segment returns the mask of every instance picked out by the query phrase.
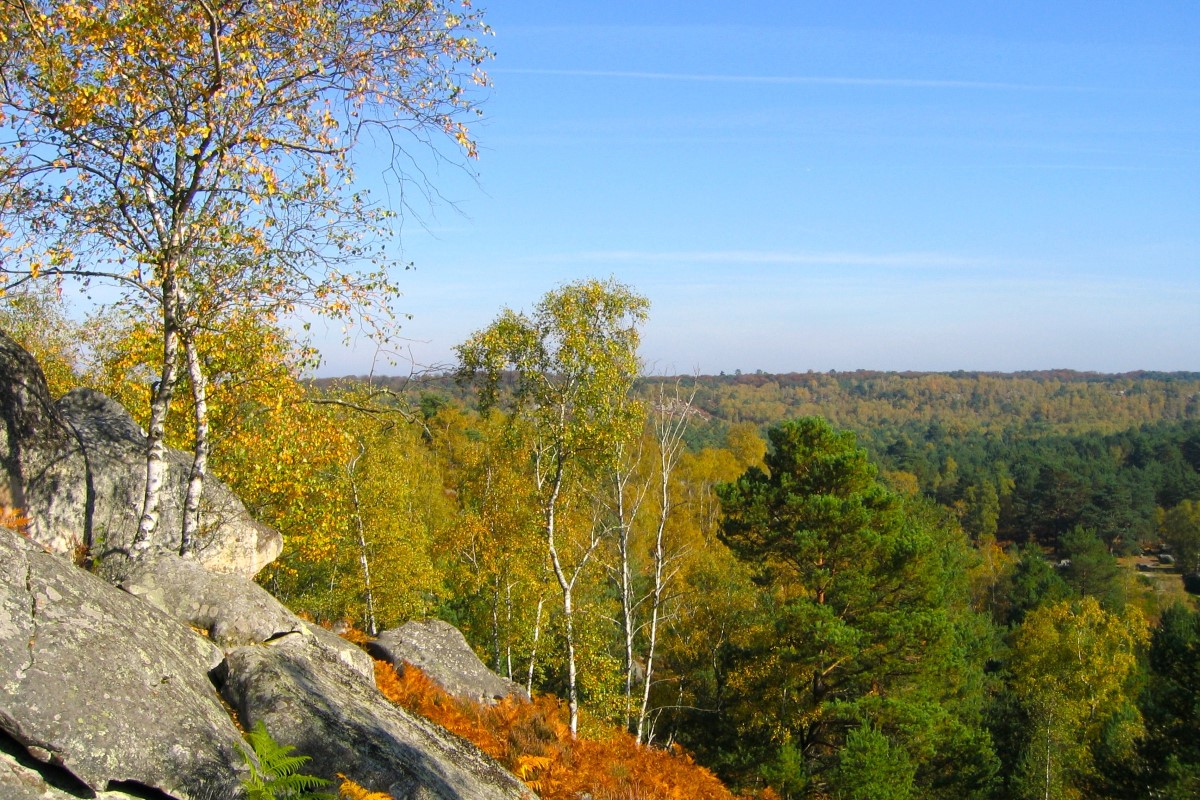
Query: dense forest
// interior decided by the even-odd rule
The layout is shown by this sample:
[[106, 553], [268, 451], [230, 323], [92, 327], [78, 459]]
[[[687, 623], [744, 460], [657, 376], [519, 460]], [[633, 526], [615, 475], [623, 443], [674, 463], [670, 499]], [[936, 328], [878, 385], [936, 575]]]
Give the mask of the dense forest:
[[[412, 618], [436, 616], [458, 624], [490, 667], [537, 692], [558, 695], [571, 739], [609, 741], [615, 727], [645, 752], [685, 752], [745, 796], [860, 798], [1192, 797], [1200, 787], [1200, 754], [1193, 735], [1200, 706], [1200, 615], [1183, 582], [1200, 568], [1200, 377], [1194, 374], [825, 374], [660, 377], [641, 375], [636, 352], [645, 299], [613, 281], [584, 281], [550, 292], [528, 313], [506, 311], [460, 346], [458, 373], [419, 379], [307, 381], [306, 356], [282, 330], [250, 317], [234, 319], [196, 339], [206, 364], [211, 471], [237, 490], [257, 516], [285, 533], [287, 550], [260, 579], [278, 596], [321, 621], [346, 620], [369, 634]], [[111, 316], [82, 326], [65, 317], [51, 295], [9, 296], [0, 323], [38, 355], [57, 394], [82, 383], [108, 392], [147, 419], [147, 383], [159, 342], [143, 318]], [[188, 451], [196, 441], [195, 415], [183, 390], [166, 427], [167, 441]]]

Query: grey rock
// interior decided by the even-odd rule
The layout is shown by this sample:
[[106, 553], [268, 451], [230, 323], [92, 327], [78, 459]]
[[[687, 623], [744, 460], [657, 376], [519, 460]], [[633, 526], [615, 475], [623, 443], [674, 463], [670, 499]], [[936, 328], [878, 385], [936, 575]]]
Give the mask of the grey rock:
[[368, 647], [369, 652], [378, 659], [389, 661], [399, 669], [408, 663], [418, 667], [447, 692], [461, 699], [490, 704], [508, 696], [528, 700], [529, 696], [523, 687], [510, 680], [497, 675], [486, 667], [471, 648], [460, 631], [448, 623], [438, 620], [411, 621], [398, 628], [384, 631]]
[[329, 778], [340, 772], [371, 791], [385, 791], [398, 800], [509, 800], [534, 797], [518, 780], [472, 744], [390, 703], [375, 687], [360, 680], [358, 674], [329, 651], [308, 647], [301, 638], [288, 636], [264, 646], [238, 648], [227, 655], [228, 675], [221, 691], [248, 728], [262, 721], [276, 740], [313, 759], [304, 766], [307, 772]]
[[57, 415], [41, 369], [33, 357], [8, 336], [0, 332], [0, 507], [22, 511], [30, 517], [29, 533], [42, 543], [60, 553], [71, 553], [81, 542], [80, 510], [88, 506], [86, 467], [81, 448], [70, 429]]
[[[23, 509], [31, 519], [30, 536], [58, 554], [73, 555], [79, 548], [104, 561], [106, 556], [128, 552], [136, 533], [144, 494], [146, 436], [125, 409], [105, 395], [88, 389], [74, 389], [56, 403], [51, 401], [42, 371], [33, 358], [7, 335], [0, 331], [0, 486], [0, 506]], [[252, 520], [242, 504], [222, 482], [210, 477], [206, 480], [200, 525], [205, 532], [194, 555], [209, 571], [253, 576], [281, 553], [282, 539], [277, 532]], [[164, 551], [179, 551], [182, 505], [191, 464], [190, 454], [169, 450], [160, 521], [152, 547]]]
[[169, 553], [159, 553], [150, 558], [134, 559], [123, 569], [118, 586], [177, 620], [205, 632], [212, 641], [224, 649], [260, 643], [290, 633], [308, 631], [303, 621], [252, 580], [233, 575], [221, 575], [210, 572], [196, 560]]
[[254, 581], [235, 575], [220, 575], [208, 571], [197, 561], [168, 553], [160, 553], [152, 557], [132, 560], [121, 570], [120, 587], [176, 620], [205, 633], [209, 639], [224, 649], [264, 643], [288, 635], [296, 635], [308, 641], [309, 646], [327, 650], [358, 673], [364, 681], [374, 684], [374, 666], [371, 657], [356, 645], [325, 629], [301, 619]]
[[[7, 800], [78, 800], [83, 797], [99, 800], [134, 800], [138, 796], [121, 791], [92, 792], [87, 786], [57, 768], [35, 762], [14, 740], [0, 741], [0, 798]], [[213, 795], [209, 800], [222, 800], [218, 795]]]
[[[105, 394], [81, 387], [65, 394], [54, 406], [58, 417], [72, 430], [86, 457], [88, 494], [92, 501], [90, 509], [79, 508], [80, 527], [87, 524], [94, 550], [102, 556], [129, 552], [136, 533], [144, 494], [146, 436], [126, 410]], [[252, 576], [277, 557], [282, 549], [282, 538], [275, 530], [253, 521], [238, 498], [221, 482], [210, 475], [205, 482], [201, 509], [201, 528], [205, 533], [199, 539], [193, 556], [210, 571]], [[167, 552], [179, 550], [183, 503], [191, 466], [191, 455], [169, 448], [160, 519], [153, 547]]]
[[222, 661], [222, 654], [214, 645], [145, 604], [5, 528], [0, 528], [0, 727], [34, 759], [64, 768], [93, 790], [103, 790], [112, 782], [149, 787], [182, 800], [210, 800], [213, 796], [236, 797], [240, 794], [240, 736], [207, 676]]
[[370, 655], [361, 648], [329, 630], [314, 624], [305, 622], [306, 627], [315, 639], [318, 646], [327, 651], [351, 669], [363, 677], [371, 686], [375, 686], [375, 676], [374, 661]]

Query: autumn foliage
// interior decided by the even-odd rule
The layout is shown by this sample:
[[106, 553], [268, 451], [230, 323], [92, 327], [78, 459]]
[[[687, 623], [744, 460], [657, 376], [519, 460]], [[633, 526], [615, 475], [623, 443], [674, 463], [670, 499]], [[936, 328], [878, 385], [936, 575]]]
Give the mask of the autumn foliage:
[[356, 783], [339, 775], [343, 779], [339, 789], [339, 797], [345, 800], [393, 800], [392, 796], [383, 792], [373, 792], [368, 790]]
[[688, 755], [678, 748], [666, 750], [637, 745], [633, 736], [614, 729], [604, 740], [571, 739], [566, 706], [558, 699], [544, 694], [530, 702], [507, 700], [488, 706], [462, 701], [446, 693], [422, 672], [409, 664], [400, 672], [387, 662], [376, 660], [376, 681], [386, 697], [413, 713], [419, 714], [471, 741], [518, 776], [544, 800], [574, 800], [585, 795], [598, 800], [653, 800], [734, 799], [734, 795], [708, 770], [695, 764]]
[[8, 528], [24, 535], [27, 534], [30, 523], [30, 520], [23, 510], [6, 506], [0, 506], [0, 527]]

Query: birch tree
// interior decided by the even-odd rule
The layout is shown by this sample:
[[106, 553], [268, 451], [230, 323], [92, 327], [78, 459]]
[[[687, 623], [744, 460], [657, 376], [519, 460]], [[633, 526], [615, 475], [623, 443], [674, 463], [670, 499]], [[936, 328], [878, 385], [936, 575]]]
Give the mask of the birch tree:
[[461, 379], [478, 381], [481, 404], [491, 407], [498, 401], [499, 380], [510, 370], [516, 381], [508, 411], [531, 425], [532, 455], [529, 464], [539, 502], [545, 554], [560, 590], [565, 633], [568, 701], [571, 733], [578, 732], [578, 683], [575, 627], [575, 588], [601, 542], [602, 529], [593, 524], [572, 542], [560, 527], [561, 509], [569, 494], [588, 478], [595, 479], [609, 471], [621, 446], [636, 434], [643, 411], [628, 397], [639, 371], [638, 349], [641, 325], [647, 317], [648, 300], [618, 282], [592, 279], [569, 284], [547, 294], [529, 315], [506, 309], [490, 326], [477, 332], [458, 348]]
[[[685, 394], [677, 383], [670, 394], [664, 383], [647, 411], [646, 429], [635, 446], [622, 446], [612, 477], [612, 501], [616, 530], [616, 563], [610, 568], [620, 603], [619, 626], [622, 634], [625, 722], [640, 745], [650, 737], [651, 692], [660, 631], [671, 595], [670, 586], [677, 576], [687, 548], [668, 534], [677, 507], [677, 467], [686, 447], [684, 436], [695, 410], [692, 404], [695, 390]], [[635, 699], [635, 685], [641, 680], [641, 697]]]
[[[487, 83], [480, 67], [489, 54], [477, 39], [487, 29], [478, 13], [452, 0], [335, 0], [331, 2], [199, 0], [2, 0], [0, 12], [0, 233], [4, 238], [2, 274], [9, 286], [40, 278], [98, 280], [115, 285], [130, 303], [154, 310], [161, 347], [148, 427], [145, 497], [134, 550], [145, 550], [158, 524], [164, 465], [164, 428], [185, 355], [199, 415], [204, 411], [202, 364], [193, 347], [195, 335], [219, 308], [234, 304], [272, 318], [306, 306], [335, 317], [386, 321], [394, 290], [389, 259], [379, 246], [389, 234], [392, 210], [373, 205], [354, 178], [354, 158], [366, 133], [384, 146], [384, 160], [401, 175], [419, 147], [431, 147], [445, 135], [472, 157], [476, 149], [462, 118], [476, 108], [471, 86]], [[193, 473], [201, 481], [206, 464], [201, 437]]]
[[1104, 610], [1095, 598], [1087, 596], [1077, 601], [1064, 601], [1032, 610], [1014, 634], [1012, 663], [1013, 691], [1029, 719], [1028, 740], [1016, 775], [1021, 797], [1051, 800], [1089, 796], [1088, 782], [1097, 776], [1093, 752], [1102, 738], [1132, 758], [1136, 741], [1144, 734], [1142, 720], [1132, 701], [1139, 676], [1139, 652], [1149, 639], [1146, 623], [1140, 612], [1131, 607], [1121, 616]]

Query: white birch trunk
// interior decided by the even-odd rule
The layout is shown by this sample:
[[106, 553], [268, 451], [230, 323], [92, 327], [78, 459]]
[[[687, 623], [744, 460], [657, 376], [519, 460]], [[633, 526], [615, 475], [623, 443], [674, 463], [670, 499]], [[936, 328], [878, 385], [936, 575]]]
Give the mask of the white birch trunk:
[[541, 622], [545, 599], [539, 596], [536, 610], [535, 619], [534, 632], [528, 667], [526, 687], [526, 691], [532, 698], [533, 692], [533, 684], [538, 646], [541, 628]]
[[154, 389], [147, 435], [146, 473], [143, 506], [136, 534], [131, 546], [132, 555], [142, 555], [150, 546], [151, 540], [160, 522], [163, 489], [167, 467], [166, 463], [165, 426], [177, 378], [176, 369], [179, 353], [179, 336], [172, 319], [165, 327], [163, 341], [163, 370], [160, 381]]
[[207, 400], [207, 376], [204, 370], [193, 337], [187, 336], [183, 343], [194, 403], [195, 434], [192, 464], [184, 504], [180, 549], [180, 556], [187, 556], [195, 549], [200, 533], [200, 510], [210, 448]]
[[666, 530], [673, 508], [670, 490], [670, 482], [684, 445], [684, 436], [691, 417], [694, 392], [685, 400], [680, 400], [677, 385], [675, 398], [669, 405], [661, 393], [655, 423], [656, 437], [659, 441], [659, 511], [652, 557], [653, 567], [653, 580], [650, 596], [650, 617], [648, 628], [643, 689], [635, 733], [637, 744], [644, 744], [648, 738], [647, 722], [650, 712], [650, 699], [659, 624], [662, 614], [667, 584], [675, 574], [667, 568], [671, 557], [666, 548]]
[[362, 518], [360, 497], [358, 489], [356, 473], [357, 464], [365, 452], [365, 446], [359, 441], [359, 453], [349, 463], [346, 469], [350, 487], [354, 521], [359, 554], [359, 560], [363, 578], [365, 609], [367, 632], [373, 636], [377, 635], [378, 629], [375, 608], [368, 547], [365, 535], [365, 526]]

